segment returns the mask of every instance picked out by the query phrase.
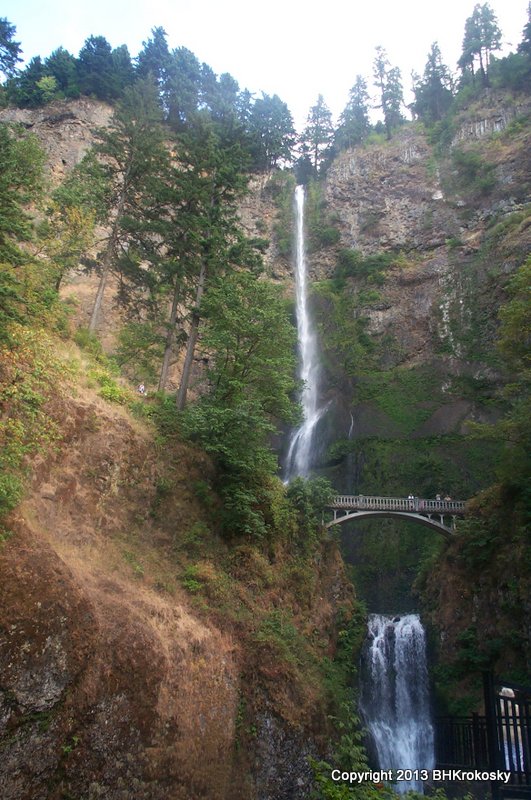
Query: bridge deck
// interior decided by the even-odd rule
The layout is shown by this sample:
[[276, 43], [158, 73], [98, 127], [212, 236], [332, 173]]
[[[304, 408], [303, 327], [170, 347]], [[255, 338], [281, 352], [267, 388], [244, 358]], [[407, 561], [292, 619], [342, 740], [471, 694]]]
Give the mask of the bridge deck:
[[465, 501], [453, 500], [439, 500], [415, 498], [402, 498], [356, 495], [336, 495], [328, 505], [329, 508], [356, 511], [364, 511], [411, 512], [428, 516], [433, 514], [440, 515], [462, 516], [465, 512]]

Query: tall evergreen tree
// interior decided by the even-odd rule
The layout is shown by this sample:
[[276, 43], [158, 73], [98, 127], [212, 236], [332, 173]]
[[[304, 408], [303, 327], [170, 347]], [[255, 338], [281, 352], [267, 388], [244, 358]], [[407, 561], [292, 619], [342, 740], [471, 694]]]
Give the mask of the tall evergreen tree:
[[136, 59], [136, 73], [139, 78], [147, 78], [151, 76], [161, 93], [166, 82], [170, 62], [171, 58], [166, 39], [167, 35], [163, 27], [156, 27], [151, 30], [152, 36], [147, 41], [143, 42], [143, 47]]
[[378, 45], [376, 49], [376, 55], [373, 66], [374, 80], [380, 95], [380, 107], [383, 113], [387, 138], [391, 138], [392, 133], [404, 120], [401, 110], [403, 103], [403, 93], [400, 70], [396, 67], [391, 67], [385, 49]]
[[108, 128], [97, 131], [98, 140], [93, 153], [88, 154], [70, 181], [56, 193], [56, 199], [65, 206], [76, 205], [92, 210], [98, 222], [104, 226], [107, 232], [100, 255], [100, 279], [89, 325], [90, 332], [96, 331], [106, 286], [111, 271], [118, 269], [121, 257], [128, 251], [130, 242], [137, 236], [148, 210], [145, 203], [156, 202], [155, 186], [162, 182], [161, 176], [166, 168], [169, 155], [164, 143], [164, 133], [160, 124], [162, 114], [158, 100], [158, 93], [152, 80], [140, 80], [125, 90], [123, 98], [117, 106]]
[[415, 112], [420, 118], [429, 122], [437, 122], [446, 113], [452, 101], [452, 82], [449, 70], [442, 62], [442, 58], [438, 44], [434, 42], [428, 55], [428, 59], [424, 71], [423, 78], [415, 81], [414, 89], [415, 99], [413, 106]]
[[184, 46], [174, 49], [167, 63], [166, 74], [163, 86], [163, 96], [168, 120], [175, 130], [182, 130], [188, 120], [198, 109], [201, 85], [201, 68], [200, 63], [194, 54]]
[[319, 94], [316, 104], [310, 108], [307, 120], [307, 124], [302, 134], [301, 141], [301, 150], [303, 156], [308, 155], [311, 160], [313, 168], [315, 174], [317, 174], [330, 150], [333, 139], [334, 132], [332, 122], [332, 115], [321, 94]]
[[370, 130], [369, 113], [368, 107], [369, 99], [366, 80], [360, 75], [356, 75], [356, 80], [349, 93], [349, 97], [348, 102], [339, 119], [339, 125], [335, 135], [335, 144], [339, 149], [343, 149], [351, 147], [362, 142]]
[[22, 108], [35, 108], [42, 104], [42, 93], [38, 85], [39, 82], [45, 75], [44, 65], [40, 56], [33, 57], [24, 70], [9, 79], [6, 86], [9, 101], [15, 105]]
[[57, 83], [57, 89], [60, 94], [67, 98], [71, 98], [79, 96], [80, 92], [78, 82], [76, 58], [63, 47], [59, 47], [46, 58], [44, 64], [44, 72], [48, 75], [54, 77]]
[[286, 162], [290, 161], [296, 138], [292, 117], [287, 105], [276, 95], [270, 96], [264, 93], [252, 104], [248, 125], [253, 166], [258, 170], [269, 170], [276, 167], [281, 160]]
[[467, 80], [467, 75], [470, 75], [473, 81], [476, 73], [476, 62], [478, 62], [482, 86], [489, 86], [489, 79], [488, 72], [492, 52], [501, 49], [501, 32], [495, 15], [488, 2], [481, 5], [477, 3], [474, 8], [472, 15], [466, 20], [462, 49], [462, 54], [459, 60], [458, 65], [462, 72], [463, 80]]
[[118, 63], [123, 60], [123, 53], [113, 58], [113, 50], [104, 36], [89, 36], [79, 53], [78, 64], [79, 85], [82, 92], [87, 95], [92, 95], [101, 100], [109, 101], [115, 99], [120, 95], [115, 69]]
[[238, 245], [241, 240], [236, 205], [238, 199], [245, 190], [247, 183], [244, 173], [247, 157], [241, 144], [226, 144], [220, 139], [219, 130], [205, 114], [198, 114], [179, 138], [179, 159], [182, 170], [193, 183], [193, 228], [188, 257], [193, 268], [187, 274], [187, 284], [190, 295], [189, 307], [190, 313], [189, 330], [181, 380], [176, 400], [178, 408], [182, 410], [185, 406], [202, 313], [202, 300], [206, 289], [213, 278], [238, 263], [245, 249]]
[[21, 51], [20, 42], [13, 41], [16, 33], [16, 27], [9, 22], [6, 18], [0, 18], [0, 73], [2, 73], [7, 77], [11, 77], [17, 72], [17, 64], [22, 60], [20, 56]]

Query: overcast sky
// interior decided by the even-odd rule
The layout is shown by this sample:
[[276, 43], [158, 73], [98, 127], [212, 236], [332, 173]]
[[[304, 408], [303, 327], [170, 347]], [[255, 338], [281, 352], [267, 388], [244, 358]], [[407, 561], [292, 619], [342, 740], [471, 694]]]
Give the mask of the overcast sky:
[[[166, 30], [170, 47], [186, 46], [218, 73], [229, 72], [244, 87], [255, 93], [277, 94], [288, 104], [298, 128], [303, 126], [309, 109], [320, 92], [336, 117], [345, 106], [349, 91], [358, 73], [371, 80], [375, 46], [382, 45], [387, 51], [391, 64], [401, 69], [405, 90], [411, 87], [411, 70], [422, 73], [432, 41], [438, 41], [445, 62], [453, 71], [460, 54], [465, 20], [473, 12], [474, 0], [326, 0], [313, 4], [306, 0], [246, 0], [67, 0], [3, 0], [0, 13], [16, 26], [26, 61], [34, 55], [47, 56], [61, 44], [76, 55], [88, 35], [104, 35], [113, 47], [126, 43], [134, 57], [154, 26], [162, 26]], [[527, 18], [527, 0], [490, 0], [502, 31], [505, 53], [518, 46]]]

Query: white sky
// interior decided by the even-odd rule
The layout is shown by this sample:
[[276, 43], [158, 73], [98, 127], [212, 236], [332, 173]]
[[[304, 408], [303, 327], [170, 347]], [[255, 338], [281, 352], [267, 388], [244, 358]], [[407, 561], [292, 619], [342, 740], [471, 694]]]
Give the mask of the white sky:
[[[438, 41], [445, 62], [453, 71], [460, 54], [465, 20], [472, 12], [475, 0], [324, 0], [318, 3], [299, 0], [187, 0], [8, 0], [3, 0], [0, 11], [17, 29], [16, 39], [21, 42], [25, 60], [35, 55], [45, 56], [61, 45], [76, 55], [88, 35], [104, 35], [113, 47], [126, 43], [134, 57], [154, 26], [162, 26], [167, 31], [169, 47], [186, 46], [217, 73], [228, 72], [244, 87], [255, 93], [278, 94], [288, 105], [299, 130], [304, 125], [308, 111], [320, 92], [336, 118], [345, 106], [350, 88], [359, 72], [371, 82], [375, 46], [382, 45], [387, 51], [391, 65], [401, 68], [404, 88], [409, 90], [411, 70], [422, 73], [432, 41]], [[527, 0], [489, 0], [502, 30], [505, 53], [517, 47], [527, 20]]]

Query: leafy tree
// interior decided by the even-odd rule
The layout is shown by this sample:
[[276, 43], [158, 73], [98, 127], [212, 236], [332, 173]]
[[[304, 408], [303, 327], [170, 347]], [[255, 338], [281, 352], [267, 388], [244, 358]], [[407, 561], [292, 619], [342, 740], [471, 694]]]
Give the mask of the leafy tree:
[[391, 138], [392, 133], [404, 120], [400, 110], [403, 104], [403, 93], [400, 70], [396, 67], [391, 67], [385, 50], [381, 46], [377, 46], [373, 69], [374, 80], [380, 94], [380, 107], [383, 113], [387, 139]]
[[219, 492], [224, 501], [223, 524], [226, 532], [256, 536], [267, 531], [264, 516], [260, 504], [263, 485], [276, 468], [276, 461], [268, 445], [269, 436], [275, 429], [275, 420], [293, 421], [294, 407], [290, 398], [295, 388], [293, 379], [295, 332], [289, 320], [288, 310], [278, 288], [262, 280], [254, 273], [247, 271], [235, 271], [220, 278], [205, 297], [203, 310], [205, 321], [201, 345], [209, 356], [208, 377], [211, 391], [187, 410], [183, 421], [188, 434], [213, 455], [218, 468]]
[[422, 119], [430, 123], [440, 120], [448, 110], [452, 101], [452, 80], [449, 70], [442, 62], [442, 58], [438, 44], [433, 42], [424, 71], [423, 78], [416, 81], [414, 86], [415, 100], [413, 106], [415, 113]]
[[20, 52], [21, 54], [20, 42], [16, 42], [13, 38], [16, 32], [16, 27], [9, 22], [6, 18], [0, 18], [0, 72], [7, 77], [11, 77], [17, 72], [17, 63], [21, 61]]
[[327, 106], [322, 95], [318, 95], [317, 103], [310, 109], [307, 120], [307, 125], [303, 132], [301, 139], [301, 145], [302, 155], [308, 155], [311, 159], [314, 173], [317, 174], [329, 152], [333, 139], [333, 129], [331, 112]]
[[340, 117], [339, 126], [335, 135], [335, 144], [339, 149], [343, 149], [351, 147], [362, 142], [370, 130], [369, 113], [368, 108], [369, 98], [366, 81], [361, 75], [357, 75], [356, 80], [349, 93], [349, 99], [347, 104]]
[[57, 90], [66, 98], [73, 98], [79, 96], [79, 90], [77, 74], [77, 66], [75, 57], [62, 47], [58, 47], [49, 57], [45, 59], [44, 66], [44, 71], [47, 76], [51, 76], [55, 78], [57, 86]]
[[252, 106], [248, 123], [253, 167], [260, 171], [266, 171], [276, 167], [281, 160], [289, 163], [296, 138], [292, 117], [287, 105], [276, 95], [270, 96], [263, 93], [262, 98], [258, 98]]
[[466, 20], [462, 49], [462, 54], [459, 60], [458, 65], [462, 71], [464, 80], [469, 73], [473, 80], [476, 73], [475, 66], [478, 60], [482, 86], [489, 86], [489, 69], [491, 53], [501, 48], [501, 31], [498, 25], [496, 17], [488, 2], [481, 5], [479, 3], [474, 6], [473, 14]]
[[56, 79], [53, 76], [45, 75], [36, 84], [41, 96], [41, 102], [46, 105], [57, 97], [58, 88]]

